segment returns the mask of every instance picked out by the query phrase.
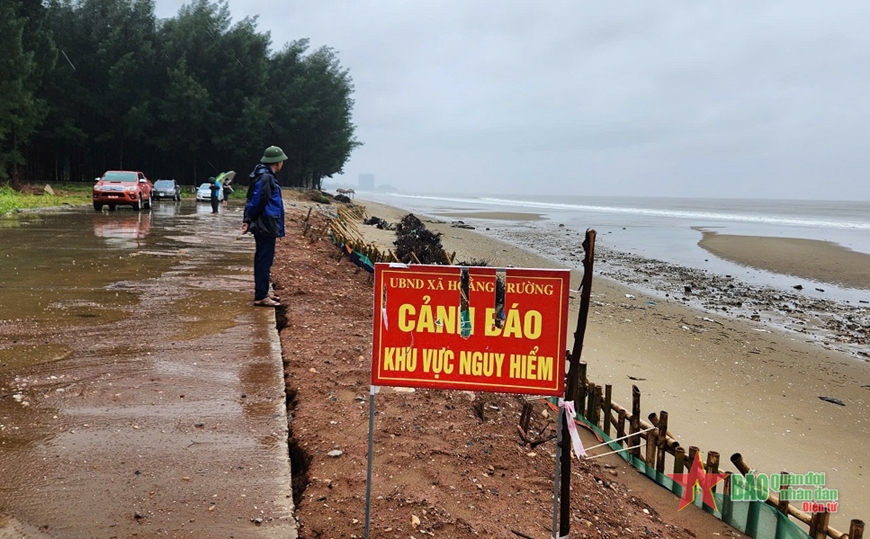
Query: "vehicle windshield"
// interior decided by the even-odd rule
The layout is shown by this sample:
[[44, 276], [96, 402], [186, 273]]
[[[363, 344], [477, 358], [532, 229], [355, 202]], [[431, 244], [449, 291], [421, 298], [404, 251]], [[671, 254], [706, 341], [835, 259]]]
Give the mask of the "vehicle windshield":
[[134, 172], [106, 172], [102, 179], [103, 181], [120, 182], [137, 182], [138, 180], [137, 174]]
[[174, 188], [174, 180], [158, 180], [154, 183], [154, 187], [160, 189], [170, 189]]

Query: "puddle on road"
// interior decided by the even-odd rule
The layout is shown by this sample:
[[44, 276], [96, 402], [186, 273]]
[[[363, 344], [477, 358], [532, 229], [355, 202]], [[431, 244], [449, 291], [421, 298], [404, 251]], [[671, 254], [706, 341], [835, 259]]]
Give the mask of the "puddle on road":
[[[25, 328], [31, 323], [62, 336], [66, 328], [113, 328], [119, 323], [146, 317], [155, 299], [169, 302], [167, 320], [182, 321], [167, 330], [178, 339], [188, 340], [219, 332], [233, 325], [238, 314], [249, 305], [249, 294], [220, 288], [240, 289], [238, 282], [225, 287], [221, 275], [237, 273], [239, 264], [249, 265], [250, 253], [233, 245], [238, 221], [235, 215], [205, 216], [198, 204], [157, 202], [151, 211], [134, 212], [122, 207], [113, 212], [77, 208], [68, 210], [17, 214], [0, 217], [0, 323], [7, 326], [6, 335], [14, 335], [4, 343], [4, 332], [0, 332], [0, 349], [20, 338], [16, 328]], [[191, 283], [181, 281], [192, 277], [203, 280], [202, 285], [180, 290]], [[211, 238], [192, 247], [190, 241], [199, 242], [203, 238]], [[39, 363], [41, 358], [33, 356], [33, 364]], [[148, 339], [144, 333], [138, 339]]]
[[20, 368], [25, 366], [64, 360], [72, 354], [73, 349], [67, 345], [57, 344], [44, 344], [42, 345], [18, 345], [8, 348], [0, 349], [0, 371], [8, 369]]
[[217, 333], [236, 325], [235, 319], [243, 312], [250, 309], [248, 301], [250, 294], [223, 290], [199, 290], [194, 294], [171, 304], [170, 308], [173, 313], [177, 313], [181, 321], [181, 326], [172, 338], [176, 340], [190, 340]]
[[[95, 313], [102, 307], [111, 309], [133, 305], [139, 300], [137, 289], [109, 290], [111, 283], [131, 281], [137, 282], [158, 276], [172, 264], [172, 258], [142, 255], [138, 249], [144, 246], [150, 229], [151, 218], [148, 212], [125, 214], [120, 211], [95, 213], [79, 210], [64, 212], [52, 212], [41, 215], [6, 216], [0, 220], [5, 226], [0, 228], [0, 273], [4, 278], [0, 290], [0, 320], [39, 320], [63, 324], [83, 317], [72, 316], [61, 307], [68, 304], [85, 302], [96, 307]], [[17, 222], [18, 226], [13, 228], [9, 224]], [[111, 321], [116, 315], [108, 317]]]

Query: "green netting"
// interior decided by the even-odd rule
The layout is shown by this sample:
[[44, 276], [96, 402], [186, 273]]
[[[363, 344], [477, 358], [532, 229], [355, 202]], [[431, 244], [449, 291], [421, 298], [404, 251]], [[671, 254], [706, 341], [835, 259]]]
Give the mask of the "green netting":
[[[714, 493], [716, 509], [703, 505], [702, 496], [698, 493], [693, 504], [745, 534], [756, 539], [811, 539], [808, 533], [774, 507], [758, 501], [732, 501], [730, 497], [726, 499], [721, 493]], [[675, 494], [674, 504], [678, 504], [678, 500], [683, 494], [683, 487], [665, 474], [657, 472], [653, 466], [647, 466], [645, 462], [625, 451], [620, 451], [618, 454], [626, 461], [659, 485]], [[623, 449], [621, 445], [603, 432], [598, 426], [591, 423], [583, 416], [576, 416], [576, 419], [593, 430], [614, 451]], [[558, 399], [550, 399], [556, 405]]]
[[469, 310], [460, 310], [460, 335], [463, 337], [470, 337], [472, 330], [472, 322], [470, 312]]

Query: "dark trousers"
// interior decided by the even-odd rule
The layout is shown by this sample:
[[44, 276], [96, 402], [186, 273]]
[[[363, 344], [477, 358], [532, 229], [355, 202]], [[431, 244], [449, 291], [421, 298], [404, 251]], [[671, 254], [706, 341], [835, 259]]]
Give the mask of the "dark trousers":
[[274, 260], [276, 241], [276, 237], [271, 237], [255, 235], [256, 248], [255, 252], [254, 261], [255, 301], [263, 299], [268, 296], [270, 284], [270, 270]]
[[218, 213], [219, 203], [220, 205], [220, 200], [217, 196], [213, 195], [210, 200], [212, 209], [212, 213]]

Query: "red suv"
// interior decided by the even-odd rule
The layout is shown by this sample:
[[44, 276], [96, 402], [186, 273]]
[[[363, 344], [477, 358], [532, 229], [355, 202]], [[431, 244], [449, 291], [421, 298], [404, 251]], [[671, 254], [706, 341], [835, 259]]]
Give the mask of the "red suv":
[[131, 205], [135, 212], [145, 208], [151, 208], [151, 196], [153, 184], [141, 171], [106, 171], [100, 178], [96, 178], [96, 183], [93, 188], [93, 206], [96, 211], [101, 211], [104, 205], [108, 205], [110, 210], [115, 210], [117, 205]]

